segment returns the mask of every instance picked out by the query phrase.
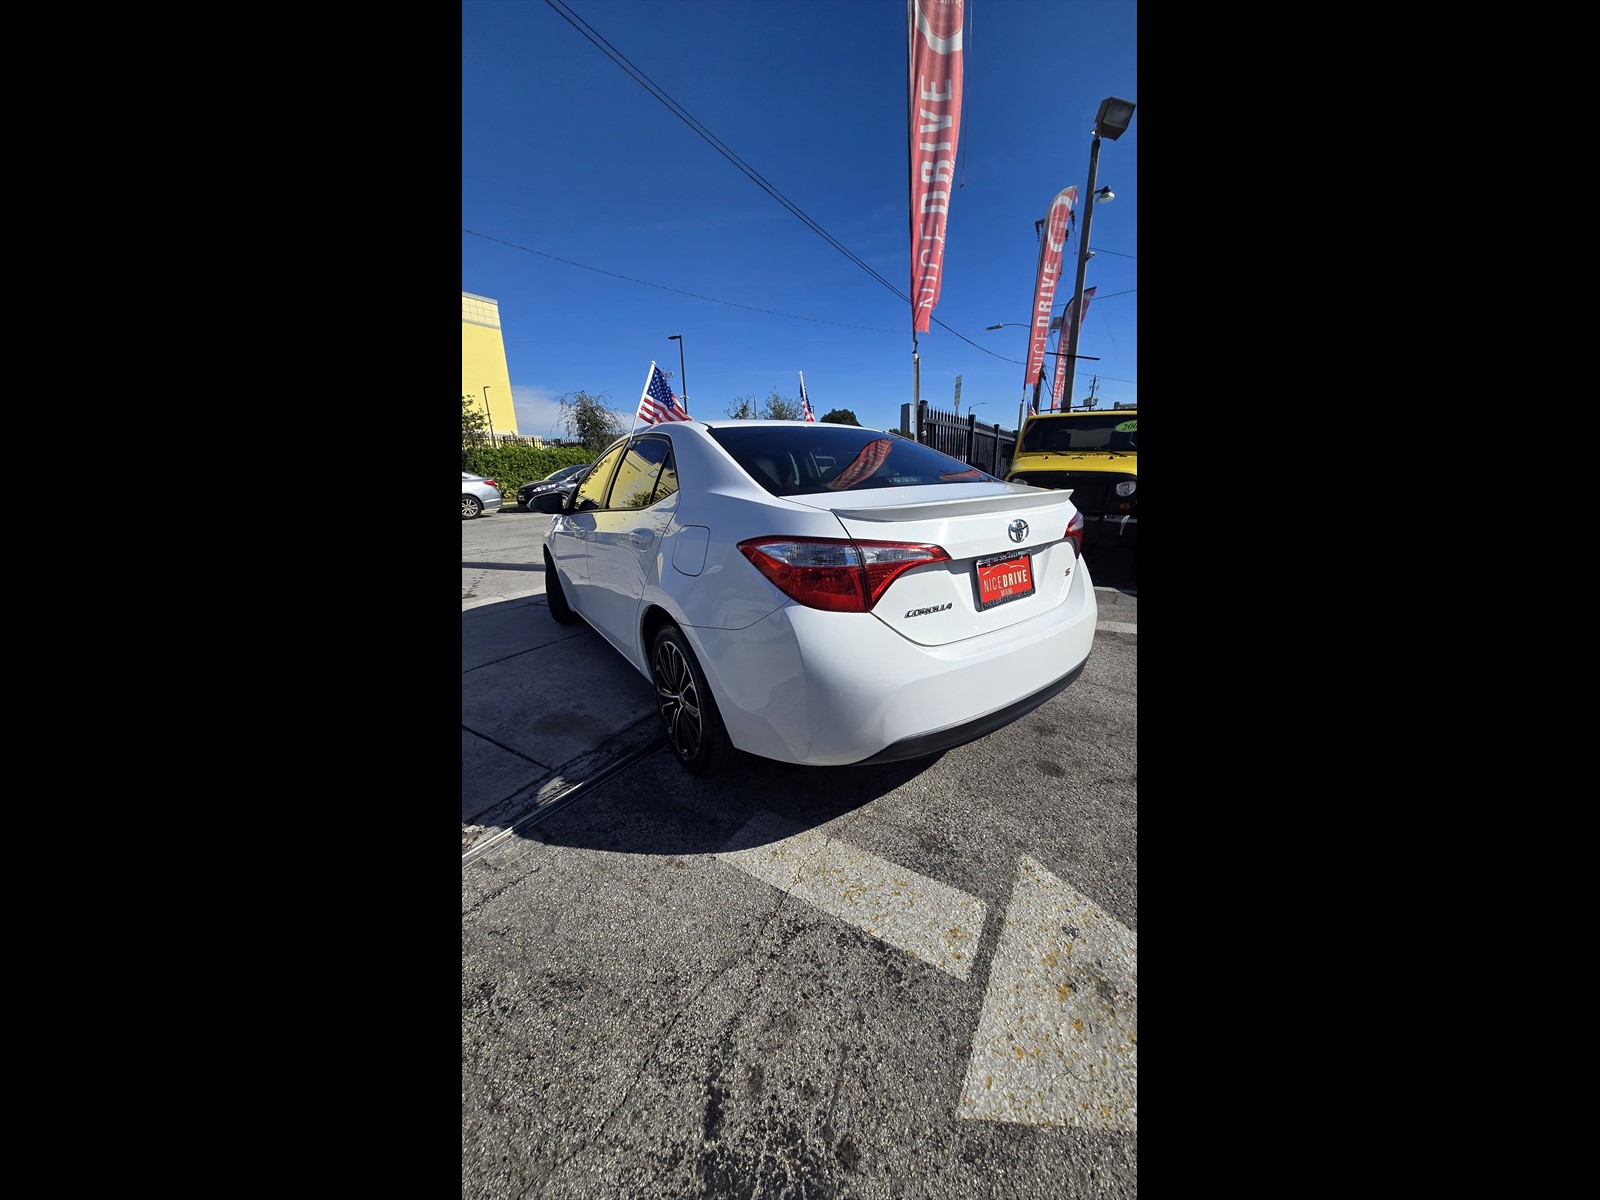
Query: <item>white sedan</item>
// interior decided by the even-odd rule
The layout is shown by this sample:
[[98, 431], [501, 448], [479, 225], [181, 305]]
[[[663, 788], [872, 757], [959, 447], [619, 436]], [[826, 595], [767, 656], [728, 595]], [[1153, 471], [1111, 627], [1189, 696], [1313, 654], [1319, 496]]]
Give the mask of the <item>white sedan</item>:
[[647, 427], [610, 445], [575, 492], [534, 497], [533, 508], [553, 515], [542, 545], [550, 615], [559, 622], [586, 621], [655, 686], [665, 736], [683, 766], [696, 775], [711, 772], [736, 750], [783, 763], [825, 765], [889, 762], [934, 754], [1001, 729], [1061, 692], [1081, 674], [1091, 649], [1098, 614], [1092, 582], [1081, 556], [1083, 521], [1067, 492], [1011, 484], [896, 434], [852, 426], [794, 421], [696, 420]]
[[495, 512], [501, 507], [503, 500], [497, 483], [494, 479], [462, 471], [462, 519], [476, 518], [486, 511]]

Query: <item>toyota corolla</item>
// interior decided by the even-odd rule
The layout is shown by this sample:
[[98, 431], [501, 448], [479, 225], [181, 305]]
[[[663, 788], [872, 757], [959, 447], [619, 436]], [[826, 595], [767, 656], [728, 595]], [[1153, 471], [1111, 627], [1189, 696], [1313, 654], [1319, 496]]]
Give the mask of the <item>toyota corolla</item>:
[[1066, 492], [1013, 484], [894, 433], [828, 423], [693, 419], [650, 426], [611, 444], [574, 492], [533, 497], [532, 506], [552, 516], [542, 544], [547, 602], [556, 622], [585, 621], [654, 684], [665, 738], [685, 769], [701, 775], [719, 768], [735, 750], [787, 764], [824, 765], [889, 762], [935, 754], [999, 730], [1054, 697], [1080, 676], [1091, 650], [1097, 616], [1092, 582], [1082, 557], [1083, 520]]

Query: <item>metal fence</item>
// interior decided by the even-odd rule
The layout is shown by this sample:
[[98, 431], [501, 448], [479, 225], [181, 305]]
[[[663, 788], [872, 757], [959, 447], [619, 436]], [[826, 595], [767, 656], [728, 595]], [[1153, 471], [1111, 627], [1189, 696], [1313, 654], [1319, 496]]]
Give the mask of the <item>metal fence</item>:
[[969, 412], [966, 417], [934, 409], [925, 401], [918, 401], [915, 424], [911, 419], [911, 405], [902, 405], [902, 427], [913, 430], [916, 440], [957, 458], [971, 466], [977, 466], [1002, 479], [1014, 455], [1017, 431], [976, 422], [974, 414]]
[[534, 435], [498, 434], [481, 433], [469, 435], [464, 434], [462, 440], [462, 449], [493, 448], [498, 446], [521, 445], [532, 447], [539, 445], [546, 449], [582, 446], [582, 442], [556, 438], [541, 437], [536, 440]]
[[[901, 428], [913, 431], [916, 440], [1003, 478], [1014, 455], [1017, 431], [978, 423], [972, 413], [963, 416], [934, 409], [924, 400], [917, 404], [917, 419], [912, 421], [910, 404], [901, 405]], [[480, 433], [463, 437], [463, 450], [510, 445], [535, 445], [532, 436]], [[541, 439], [545, 449], [578, 446], [582, 443], [561, 439]]]

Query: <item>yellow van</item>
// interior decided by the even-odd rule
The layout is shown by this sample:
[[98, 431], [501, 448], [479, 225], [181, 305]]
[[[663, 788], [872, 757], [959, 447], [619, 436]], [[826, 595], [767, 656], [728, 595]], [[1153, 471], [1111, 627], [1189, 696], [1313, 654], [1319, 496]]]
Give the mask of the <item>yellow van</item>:
[[1137, 545], [1137, 415], [1135, 407], [1119, 407], [1108, 410], [1082, 409], [1065, 412], [1044, 412], [1027, 417], [1020, 433], [1019, 443], [1006, 477], [1007, 481], [1051, 489], [1071, 489], [1073, 502], [1084, 517], [1084, 546]]

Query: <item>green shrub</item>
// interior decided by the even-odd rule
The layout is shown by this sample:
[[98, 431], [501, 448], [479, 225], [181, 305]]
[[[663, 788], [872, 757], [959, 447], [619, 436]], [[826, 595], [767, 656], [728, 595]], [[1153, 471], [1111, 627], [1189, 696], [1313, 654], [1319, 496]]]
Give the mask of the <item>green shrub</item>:
[[564, 466], [593, 462], [596, 455], [585, 448], [572, 446], [536, 448], [530, 443], [507, 443], [496, 446], [462, 447], [462, 470], [494, 479], [505, 502], [515, 505], [518, 488], [525, 483], [541, 479]]

